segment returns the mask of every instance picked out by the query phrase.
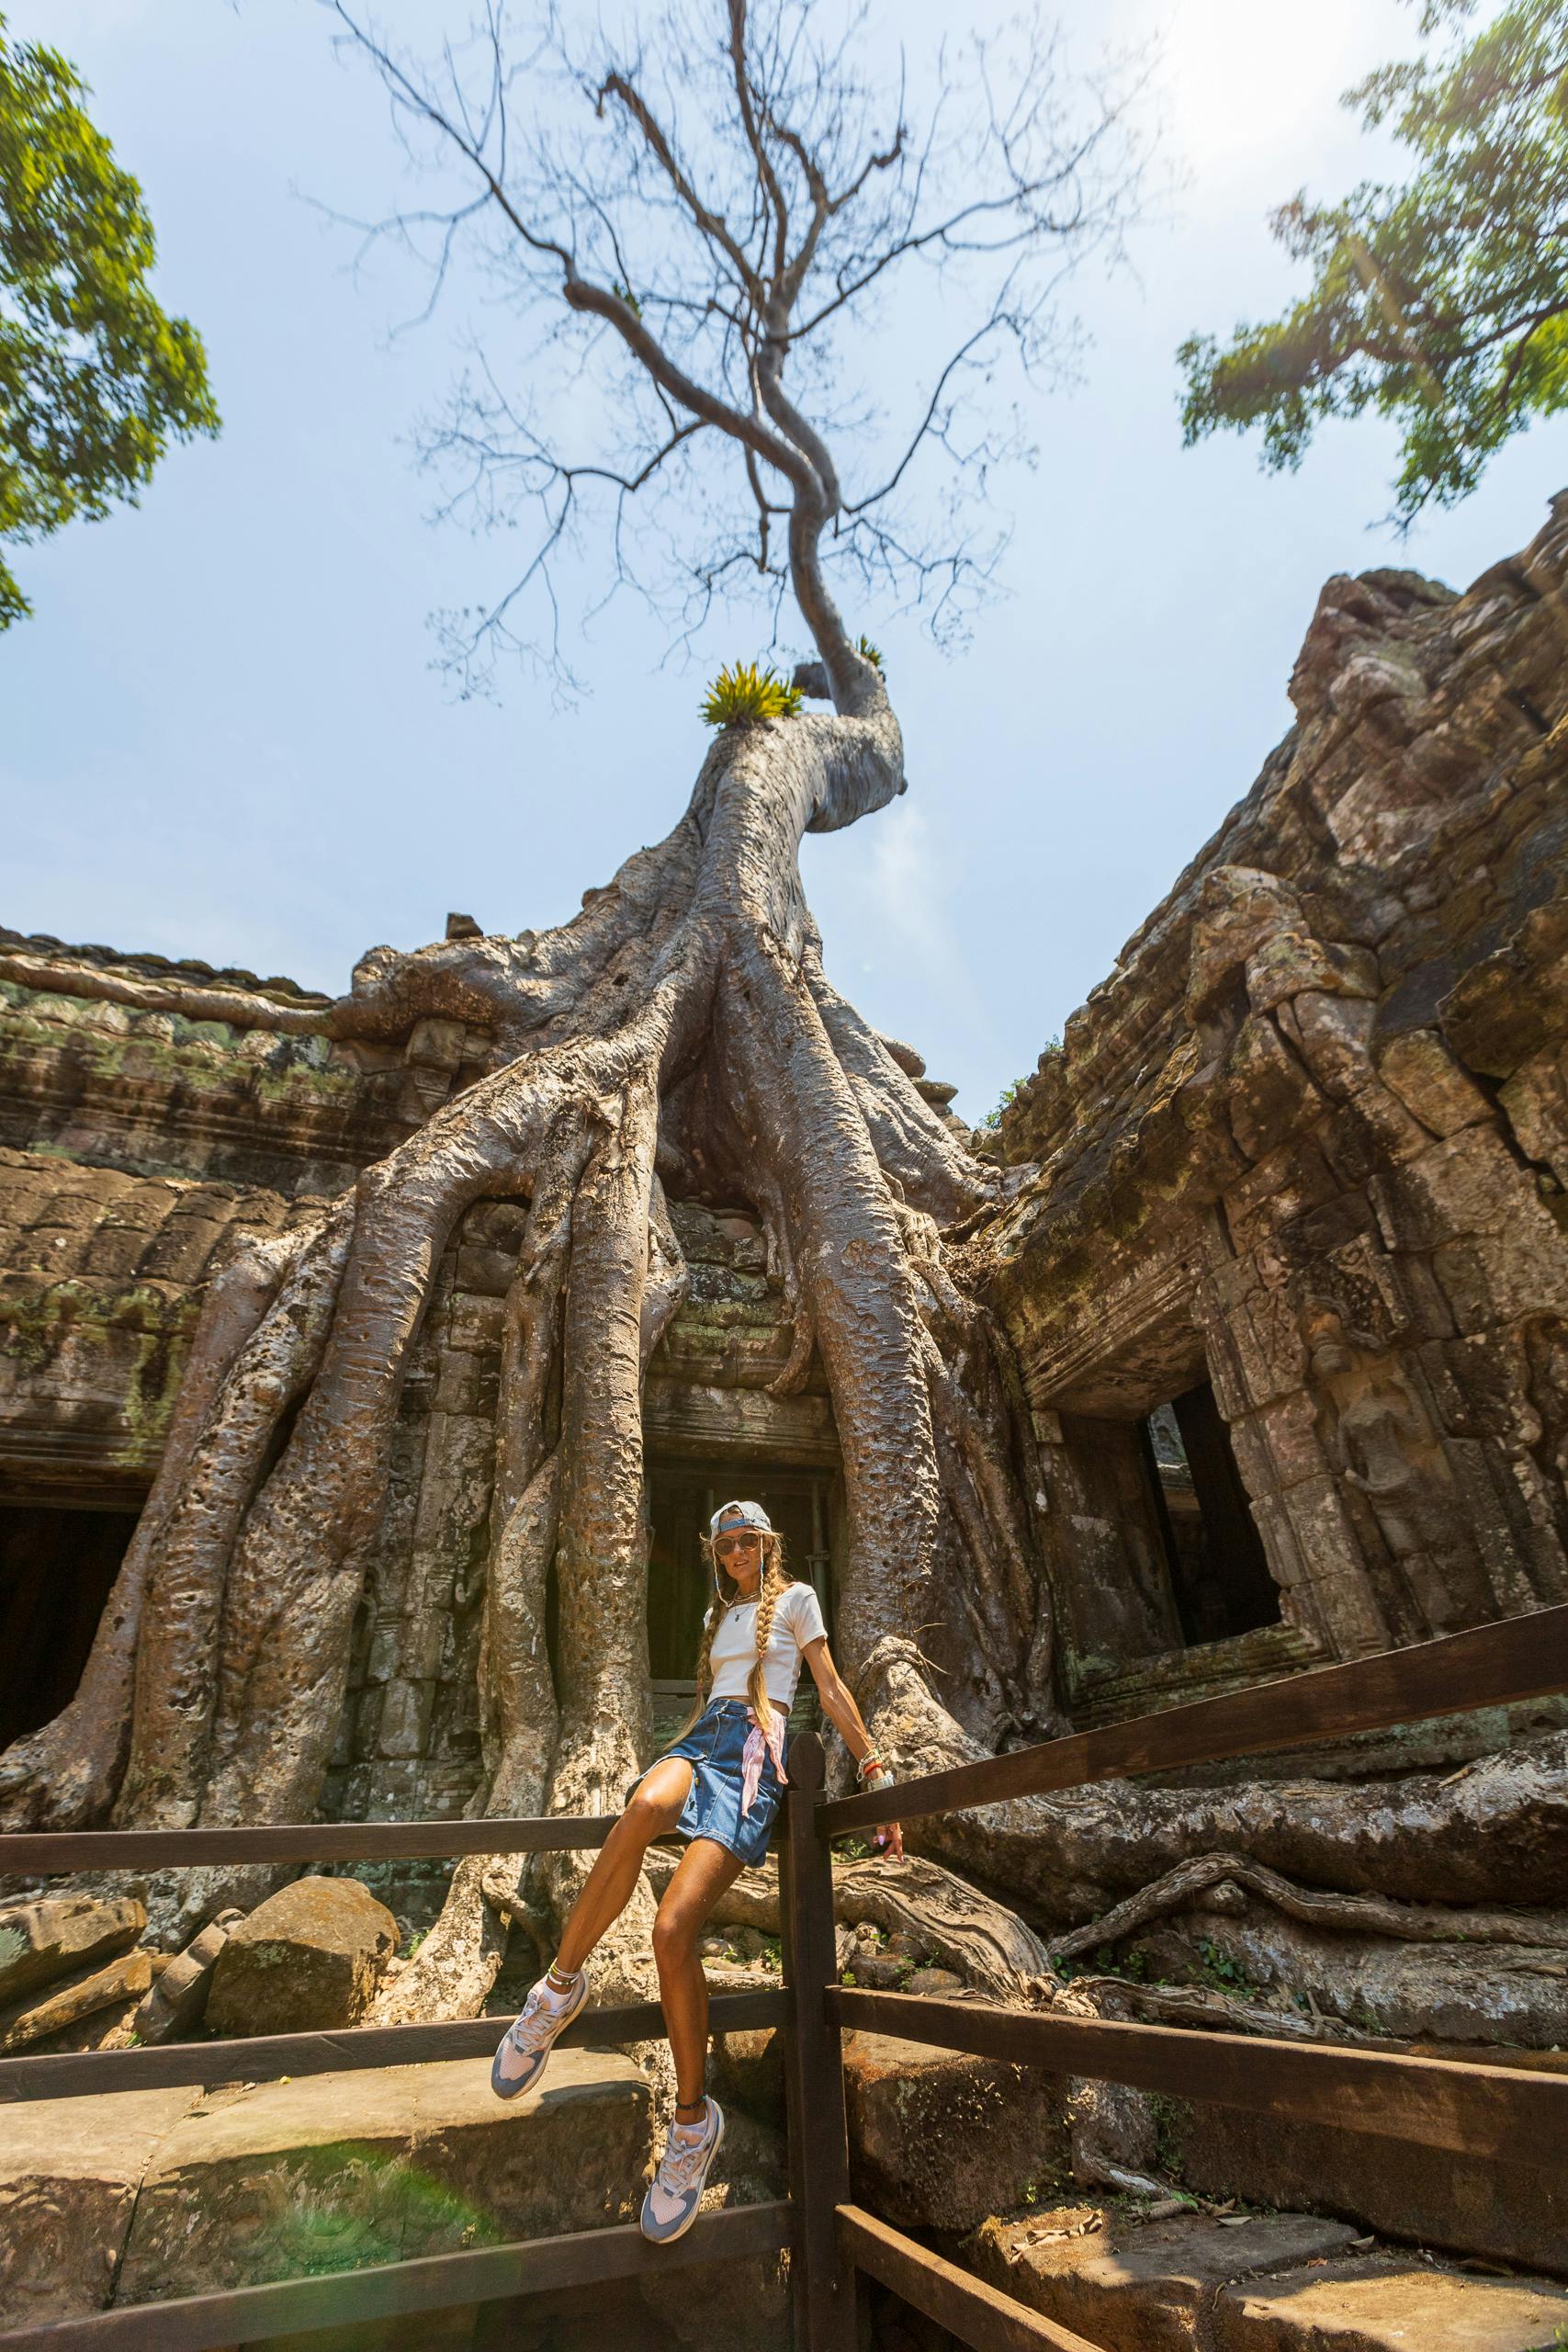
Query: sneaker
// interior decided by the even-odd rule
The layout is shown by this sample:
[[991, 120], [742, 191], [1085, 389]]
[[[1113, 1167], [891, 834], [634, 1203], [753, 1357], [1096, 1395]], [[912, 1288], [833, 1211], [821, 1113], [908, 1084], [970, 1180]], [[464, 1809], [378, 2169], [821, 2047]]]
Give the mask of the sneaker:
[[722, 2110], [714, 2098], [706, 2098], [705, 2131], [698, 2139], [677, 2140], [672, 2130], [666, 2143], [665, 2152], [642, 2203], [640, 2224], [643, 2236], [658, 2244], [669, 2244], [682, 2235], [696, 2217], [708, 2170], [722, 2143], [725, 2127]]
[[576, 1984], [566, 1995], [556, 1995], [549, 1989], [547, 1975], [532, 1986], [523, 2009], [502, 2039], [491, 2065], [491, 2088], [502, 2099], [515, 2098], [534, 2086], [541, 2075], [556, 2039], [587, 2004], [590, 1982], [585, 1969], [579, 1972]]

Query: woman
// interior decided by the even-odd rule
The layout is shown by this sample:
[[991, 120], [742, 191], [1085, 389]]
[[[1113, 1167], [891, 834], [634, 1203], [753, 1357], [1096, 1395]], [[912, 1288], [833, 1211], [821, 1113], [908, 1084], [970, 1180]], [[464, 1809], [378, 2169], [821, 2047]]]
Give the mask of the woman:
[[[831, 1661], [817, 1593], [787, 1575], [781, 1541], [759, 1503], [736, 1500], [715, 1512], [705, 1545], [713, 1566], [716, 1596], [705, 1621], [696, 1670], [697, 1698], [680, 1737], [636, 1783], [566, 1922], [555, 1963], [535, 1986], [495, 2055], [491, 2084], [500, 2097], [513, 2098], [537, 2084], [555, 2040], [589, 2000], [586, 1958], [628, 1902], [650, 1840], [674, 1828], [690, 1842], [660, 1903], [652, 1939], [678, 2093], [674, 2121], [640, 2217], [644, 2235], [670, 2243], [690, 2227], [725, 2129], [721, 2109], [705, 2091], [708, 2002], [697, 1941], [719, 1898], [745, 1866], [761, 1860], [785, 1779], [783, 1740], [803, 1660], [809, 1664], [825, 1712], [847, 1742], [864, 1790], [890, 1785], [856, 1705]], [[901, 1858], [901, 1836], [895, 1824], [885, 1841]]]

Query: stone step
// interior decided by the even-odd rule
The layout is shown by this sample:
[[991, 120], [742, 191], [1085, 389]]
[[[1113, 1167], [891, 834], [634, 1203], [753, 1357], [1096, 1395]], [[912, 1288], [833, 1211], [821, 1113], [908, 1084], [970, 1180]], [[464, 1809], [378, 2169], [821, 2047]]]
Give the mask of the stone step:
[[964, 2245], [963, 2259], [991, 2284], [1110, 2352], [1208, 2352], [1207, 2317], [1218, 2295], [1234, 2281], [1258, 2272], [1292, 2271], [1349, 2248], [1356, 2233], [1346, 2225], [1298, 2213], [1258, 2214], [1236, 2228], [1204, 2213], [1144, 2222], [1132, 2202], [1124, 2211], [1113, 2204], [1088, 2201], [1071, 2207], [1045, 2208], [1015, 2221], [988, 2220]]
[[1108, 2352], [1542, 2352], [1568, 2339], [1568, 2289], [1539, 2279], [1479, 2276], [1405, 2250], [1354, 2251], [1351, 2227], [1308, 2214], [1264, 2212], [1225, 2216], [1199, 2212], [1144, 2221], [1131, 2203], [1093, 2202], [987, 2223], [961, 2244], [960, 2257], [991, 2284]]
[[9, 2109], [0, 2154], [0, 2324], [24, 2325], [116, 2306], [613, 2224], [634, 2218], [641, 2197], [651, 2130], [649, 2087], [635, 2063], [616, 2052], [558, 2051], [540, 2090], [503, 2104], [491, 2093], [488, 2066], [472, 2061], [324, 2075], [271, 2084], [39, 2102]]
[[[1287, 2209], [1305, 2204], [1358, 2222], [1361, 2228], [1528, 2270], [1568, 2271], [1568, 2175], [1514, 2157], [1470, 2155], [1409, 2143], [1397, 2147], [1377, 2136], [1237, 2109], [1171, 2100], [1163, 2112], [1162, 2146], [1179, 2184], [1206, 2198], [1237, 2197]], [[1466, 2054], [1496, 2064], [1506, 2053], [1477, 2051]]]
[[19, 2327], [88, 2313], [107, 2306], [141, 2181], [156, 2150], [203, 2096], [198, 2089], [180, 2088], [8, 2105], [0, 2143], [0, 2324]]
[[1525, 2278], [1485, 2278], [1386, 2253], [1226, 2288], [1214, 2308], [1213, 2352], [1548, 2352], [1568, 2341], [1568, 2290]]

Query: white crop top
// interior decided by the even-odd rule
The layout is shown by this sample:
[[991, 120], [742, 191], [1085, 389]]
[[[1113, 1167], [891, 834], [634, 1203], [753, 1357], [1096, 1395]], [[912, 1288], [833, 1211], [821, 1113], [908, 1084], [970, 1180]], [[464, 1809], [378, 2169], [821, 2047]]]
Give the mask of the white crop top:
[[[817, 1593], [809, 1582], [795, 1581], [786, 1586], [776, 1602], [763, 1668], [764, 1686], [772, 1703], [786, 1712], [793, 1704], [801, 1671], [803, 1647], [827, 1632]], [[709, 1699], [746, 1699], [749, 1676], [756, 1656], [756, 1600], [734, 1604], [727, 1612], [716, 1631], [710, 1654], [713, 1679], [708, 1694]]]

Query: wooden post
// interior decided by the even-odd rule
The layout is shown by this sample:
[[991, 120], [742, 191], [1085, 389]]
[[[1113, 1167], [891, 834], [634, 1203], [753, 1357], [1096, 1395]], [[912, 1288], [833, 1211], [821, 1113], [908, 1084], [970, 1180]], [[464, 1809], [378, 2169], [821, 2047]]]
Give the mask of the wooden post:
[[854, 2270], [841, 2260], [836, 2209], [849, 2199], [848, 2152], [840, 2031], [825, 2016], [824, 1988], [837, 1980], [829, 1849], [817, 1830], [816, 1815], [824, 1780], [824, 1751], [816, 1733], [802, 1732], [789, 1745], [784, 1836], [780, 1848], [781, 1901], [785, 1979], [790, 2006], [785, 2064], [790, 2181], [796, 2219], [792, 2256], [795, 2352], [856, 2352]]

